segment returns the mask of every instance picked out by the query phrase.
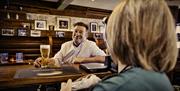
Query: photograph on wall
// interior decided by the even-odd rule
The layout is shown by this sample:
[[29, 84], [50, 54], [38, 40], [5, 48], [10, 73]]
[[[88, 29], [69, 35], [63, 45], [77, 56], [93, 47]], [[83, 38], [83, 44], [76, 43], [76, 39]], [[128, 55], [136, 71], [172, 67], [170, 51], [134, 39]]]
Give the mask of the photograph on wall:
[[8, 63], [8, 53], [0, 53], [0, 61], [2, 64], [7, 63]]
[[2, 29], [2, 34], [1, 32], [2, 36], [14, 36], [15, 34], [15, 33], [14, 29]]
[[63, 18], [57, 18], [57, 30], [66, 30], [66, 31], [70, 30], [70, 18], [66, 17], [68, 18], [65, 17]]
[[18, 52], [17, 54], [16, 52], [16, 62], [18, 63], [23, 62], [23, 53], [22, 52]]
[[40, 37], [41, 35], [41, 31], [33, 30], [31, 30], [30, 36], [33, 37]]
[[40, 30], [46, 30], [46, 21], [44, 20], [35, 20], [35, 29]]
[[90, 25], [90, 31], [93, 32], [97, 32], [97, 26], [98, 26], [97, 22], [91, 22]]
[[65, 35], [65, 33], [63, 32], [56, 32], [56, 37], [64, 37]]
[[27, 30], [25, 29], [18, 29], [18, 36], [27, 36]]

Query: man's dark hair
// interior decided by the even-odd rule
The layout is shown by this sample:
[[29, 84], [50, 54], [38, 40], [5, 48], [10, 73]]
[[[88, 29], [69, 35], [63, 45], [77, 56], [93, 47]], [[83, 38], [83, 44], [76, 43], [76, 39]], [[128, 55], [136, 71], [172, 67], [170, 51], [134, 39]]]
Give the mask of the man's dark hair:
[[82, 22], [78, 22], [74, 24], [74, 28], [76, 26], [81, 26], [85, 27], [88, 32], [88, 25]]
[[104, 17], [102, 21], [103, 21], [103, 24], [107, 24], [109, 17], [110, 16], [105, 16], [107, 17]]

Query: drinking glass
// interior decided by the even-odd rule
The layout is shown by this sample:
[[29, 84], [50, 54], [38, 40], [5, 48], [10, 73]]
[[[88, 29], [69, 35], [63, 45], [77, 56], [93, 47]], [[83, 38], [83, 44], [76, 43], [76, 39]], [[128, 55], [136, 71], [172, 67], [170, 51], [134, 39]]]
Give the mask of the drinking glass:
[[42, 68], [46, 68], [48, 65], [48, 61], [50, 53], [50, 45], [40, 45], [40, 50], [42, 59], [41, 66]]

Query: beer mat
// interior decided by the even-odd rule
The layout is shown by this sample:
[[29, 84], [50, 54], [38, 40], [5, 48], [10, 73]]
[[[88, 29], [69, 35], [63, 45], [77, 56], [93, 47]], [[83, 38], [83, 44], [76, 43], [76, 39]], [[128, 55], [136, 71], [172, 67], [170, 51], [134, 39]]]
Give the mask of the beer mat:
[[59, 75], [63, 73], [62, 71], [54, 71], [47, 73], [41, 72], [43, 73], [37, 73], [37, 76], [48, 76]]
[[77, 74], [81, 74], [81, 72], [79, 70], [72, 66], [63, 66], [59, 68], [48, 68], [44, 69], [40, 68], [34, 69], [25, 69], [17, 70], [14, 76], [14, 78], [30, 78], [35, 77], [50, 76], [55, 76], [68, 75]]

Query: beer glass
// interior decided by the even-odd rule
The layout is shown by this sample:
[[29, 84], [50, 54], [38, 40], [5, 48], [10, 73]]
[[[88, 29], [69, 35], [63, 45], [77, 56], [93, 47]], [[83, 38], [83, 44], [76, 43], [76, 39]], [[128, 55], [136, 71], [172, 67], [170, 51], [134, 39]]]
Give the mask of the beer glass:
[[42, 68], [46, 68], [48, 65], [48, 61], [50, 53], [50, 45], [40, 45], [40, 51], [42, 59], [41, 66]]

